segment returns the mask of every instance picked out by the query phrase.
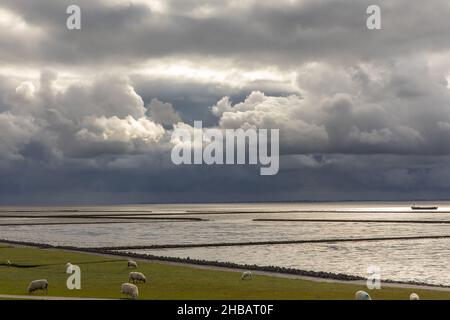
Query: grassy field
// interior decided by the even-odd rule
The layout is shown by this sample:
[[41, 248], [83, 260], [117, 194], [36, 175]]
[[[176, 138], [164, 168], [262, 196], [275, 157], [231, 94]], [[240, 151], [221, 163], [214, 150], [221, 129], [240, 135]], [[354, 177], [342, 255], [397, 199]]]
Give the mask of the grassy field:
[[[140, 299], [353, 299], [355, 291], [366, 289], [362, 286], [346, 284], [319, 282], [255, 275], [252, 281], [240, 281], [240, 272], [233, 272], [203, 269], [193, 267], [160, 263], [153, 263], [139, 262], [138, 270], [146, 275], [148, 280], [147, 284], [139, 285]], [[0, 264], [4, 264], [9, 260], [19, 267], [0, 266], [0, 294], [26, 295], [29, 281], [44, 278], [49, 280], [49, 296], [70, 297], [113, 298], [123, 298], [120, 293], [120, 287], [123, 282], [127, 282], [129, 270], [125, 259], [62, 251], [31, 248], [15, 247], [0, 244]], [[68, 275], [64, 272], [67, 261], [80, 266], [82, 273], [82, 290], [68, 290], [65, 285]], [[374, 299], [408, 299], [412, 289], [390, 288], [384, 288], [369, 292]], [[450, 292], [445, 292], [421, 290], [413, 290], [420, 295], [421, 299], [450, 299]]]

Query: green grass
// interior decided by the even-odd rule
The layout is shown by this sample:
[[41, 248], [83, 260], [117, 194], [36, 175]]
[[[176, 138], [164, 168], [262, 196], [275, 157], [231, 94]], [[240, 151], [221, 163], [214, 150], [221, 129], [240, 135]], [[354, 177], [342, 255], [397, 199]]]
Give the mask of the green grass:
[[[140, 299], [353, 299], [356, 290], [365, 290], [364, 286], [323, 282], [309, 281], [276, 277], [255, 275], [253, 279], [249, 281], [240, 280], [241, 273], [197, 268], [193, 267], [160, 263], [148, 263], [140, 261], [138, 270], [146, 275], [148, 280], [147, 284], [139, 285]], [[123, 282], [127, 282], [129, 270], [125, 259], [62, 251], [17, 247], [11, 247], [0, 245], [0, 265], [9, 260], [14, 264], [21, 266], [33, 266], [26, 268], [0, 266], [0, 294], [27, 295], [27, 285], [32, 280], [46, 278], [49, 282], [49, 296], [104, 298], [123, 298], [120, 293], [120, 287]], [[417, 290], [385, 287], [384, 289], [369, 291], [373, 299], [408, 299], [411, 292], [417, 292], [422, 299], [450, 299], [450, 292], [443, 292], [427, 290]], [[82, 290], [69, 290], [65, 287], [68, 275], [64, 272], [67, 261], [80, 266], [82, 273]]]

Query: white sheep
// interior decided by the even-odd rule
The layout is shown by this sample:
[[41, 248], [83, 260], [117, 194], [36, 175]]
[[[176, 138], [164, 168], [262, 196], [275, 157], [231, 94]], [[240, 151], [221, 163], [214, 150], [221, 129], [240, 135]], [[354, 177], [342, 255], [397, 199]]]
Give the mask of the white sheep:
[[8, 266], [12, 266], [12, 264], [10, 260], [7, 260], [7, 264]]
[[241, 280], [251, 280], [252, 278], [252, 273], [249, 271], [245, 271], [247, 272], [243, 272], [241, 278]]
[[73, 266], [69, 261], [66, 265], [66, 273], [71, 274], [73, 273]]
[[145, 275], [139, 272], [130, 272], [129, 275], [129, 281], [133, 283], [140, 282], [146, 283], [146, 279]]
[[29, 293], [32, 293], [38, 290], [43, 290], [47, 295], [48, 289], [48, 281], [45, 279], [39, 279], [41, 280], [37, 280], [31, 281], [27, 289]]
[[370, 296], [367, 292], [363, 291], [357, 291], [355, 294], [355, 299], [358, 300], [372, 300]]
[[420, 300], [419, 296], [417, 296], [419, 295], [415, 293], [411, 293], [410, 298], [410, 300]]
[[128, 260], [128, 265], [127, 263], [128, 268], [137, 268], [138, 266], [136, 262], [131, 260]]
[[139, 295], [139, 292], [137, 286], [133, 284], [129, 283], [123, 283], [121, 286], [121, 293], [131, 297], [134, 299], [137, 299]]

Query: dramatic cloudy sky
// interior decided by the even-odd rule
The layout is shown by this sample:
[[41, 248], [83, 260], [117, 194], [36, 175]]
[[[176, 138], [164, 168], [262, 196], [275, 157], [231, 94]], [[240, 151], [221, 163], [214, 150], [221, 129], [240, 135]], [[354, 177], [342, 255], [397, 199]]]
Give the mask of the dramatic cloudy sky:
[[[446, 0], [412, 1], [408, 0], [152, 0], [0, 0], [0, 204], [58, 203], [117, 203], [148, 202], [401, 199], [441, 199], [450, 198], [450, 2]], [[261, 177], [257, 166], [175, 166], [170, 162], [171, 134], [174, 127], [192, 125], [194, 120], [202, 120], [206, 126], [217, 128], [280, 128], [281, 159], [279, 175]], [[366, 7], [376, 3], [382, 8], [382, 30], [371, 31], [366, 28]], [[66, 8], [73, 3], [82, 8], [82, 30], [71, 31], [66, 28]]]

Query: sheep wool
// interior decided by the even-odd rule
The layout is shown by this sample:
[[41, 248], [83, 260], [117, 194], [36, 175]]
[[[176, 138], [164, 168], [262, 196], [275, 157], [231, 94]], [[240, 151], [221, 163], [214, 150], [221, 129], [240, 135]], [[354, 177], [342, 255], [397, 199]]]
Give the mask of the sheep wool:
[[370, 295], [366, 292], [364, 291], [357, 291], [355, 294], [355, 300], [371, 300], [371, 299]]
[[129, 275], [129, 281], [133, 283], [139, 282], [146, 283], [146, 279], [145, 275], [139, 272], [130, 272]]
[[242, 280], [248, 280], [252, 279], [252, 273], [248, 271], [246, 272], [244, 272], [241, 277]]
[[419, 296], [417, 296], [419, 295], [415, 293], [411, 293], [410, 298], [410, 300], [420, 300]]
[[134, 299], [137, 299], [139, 295], [139, 292], [137, 286], [133, 284], [129, 283], [123, 283], [121, 287], [121, 293], [125, 295], [129, 296]]
[[39, 280], [35, 280], [31, 282], [30, 283], [27, 290], [28, 290], [29, 293], [32, 293], [38, 290], [41, 290], [46, 292], [47, 294], [48, 290], [48, 281], [45, 279], [41, 279]]

